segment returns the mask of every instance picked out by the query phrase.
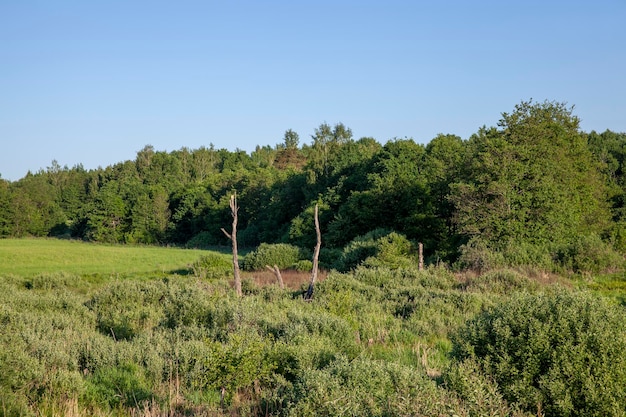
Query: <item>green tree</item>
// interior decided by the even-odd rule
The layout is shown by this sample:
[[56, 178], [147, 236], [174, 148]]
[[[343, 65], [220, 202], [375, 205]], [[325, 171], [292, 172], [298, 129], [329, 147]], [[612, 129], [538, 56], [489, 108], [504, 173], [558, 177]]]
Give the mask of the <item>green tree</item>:
[[588, 144], [590, 149], [600, 166], [608, 192], [608, 200], [610, 201], [612, 218], [614, 222], [610, 232], [612, 243], [616, 248], [623, 252], [626, 252], [626, 133], [616, 133], [609, 130], [599, 134], [594, 131], [587, 135]]
[[450, 202], [454, 205], [456, 222], [459, 232], [469, 237], [478, 237], [494, 245], [504, 245], [523, 241], [533, 243], [564, 243], [582, 233], [586, 234], [600, 231], [607, 225], [608, 215], [605, 202], [605, 188], [583, 135], [579, 130], [579, 120], [565, 104], [552, 102], [534, 103], [530, 101], [519, 104], [511, 114], [503, 113], [497, 128], [483, 128], [468, 141], [464, 162], [467, 169], [462, 175], [463, 179], [451, 186]]
[[409, 139], [389, 141], [382, 149], [373, 156], [367, 167], [366, 174], [367, 182], [364, 190], [353, 190], [342, 205], [338, 209], [336, 216], [328, 227], [328, 241], [337, 246], [342, 246], [356, 237], [378, 228], [385, 228], [406, 234], [410, 238], [429, 242], [428, 246], [432, 247], [430, 240], [433, 236], [434, 214], [426, 180], [423, 174], [424, 162], [424, 147]]
[[279, 169], [285, 169], [289, 168], [299, 170], [304, 166], [306, 160], [299, 147], [300, 139], [298, 133], [289, 128], [284, 134], [283, 143], [278, 145], [277, 146], [277, 152], [275, 160], [275, 166]]
[[160, 185], [149, 187], [141, 187], [144, 189], [132, 199], [129, 200], [131, 221], [130, 229], [126, 240], [135, 243], [144, 243], [148, 244], [163, 243], [165, 238], [170, 216], [168, 195], [164, 188]]
[[12, 213], [11, 224], [11, 235], [16, 237], [27, 236], [47, 236], [56, 225], [65, 223], [66, 219], [62, 209], [59, 205], [57, 191], [43, 171], [36, 174], [29, 174], [17, 182], [10, 184], [10, 207], [8, 211]]
[[284, 145], [285, 149], [296, 149], [299, 147], [299, 143], [300, 139], [298, 133], [292, 130], [293, 129], [288, 129], [284, 134]]
[[192, 157], [192, 178], [197, 182], [203, 183], [212, 173], [217, 173], [218, 155], [212, 143], [209, 148], [201, 147], [193, 152]]
[[326, 123], [322, 123], [315, 131], [314, 135], [312, 135], [313, 143], [309, 151], [309, 167], [310, 171], [315, 177], [317, 182], [324, 181], [332, 174], [331, 169], [335, 155], [340, 147], [352, 141], [352, 131], [340, 122], [333, 127]]
[[439, 252], [445, 256], [453, 253], [458, 244], [457, 231], [453, 220], [454, 208], [449, 199], [450, 193], [450, 185], [460, 180], [466, 149], [466, 142], [456, 135], [446, 135], [440, 134], [427, 144], [424, 163], [424, 171], [427, 181], [435, 212], [436, 226], [438, 233], [437, 237]]
[[220, 224], [215, 220], [209, 222], [211, 214], [216, 212], [218, 208], [218, 204], [214, 197], [214, 194], [209, 187], [197, 184], [186, 187], [173, 194], [170, 200], [170, 206], [171, 214], [168, 229], [168, 237], [169, 241], [180, 244], [185, 243], [193, 237], [203, 232], [211, 237], [211, 241], [206, 243], [217, 244], [221, 238], [221, 233], [217, 227], [216, 230], [209, 230], [210, 225]]
[[124, 242], [124, 236], [128, 229], [127, 218], [127, 209], [126, 202], [122, 197], [120, 190], [120, 184], [115, 180], [111, 180], [106, 182], [99, 190], [93, 201], [87, 209], [85, 237], [90, 240], [102, 242], [116, 243], [120, 243]]
[[12, 218], [10, 193], [10, 183], [7, 181], [0, 178], [0, 237], [7, 237], [11, 235], [11, 228]]

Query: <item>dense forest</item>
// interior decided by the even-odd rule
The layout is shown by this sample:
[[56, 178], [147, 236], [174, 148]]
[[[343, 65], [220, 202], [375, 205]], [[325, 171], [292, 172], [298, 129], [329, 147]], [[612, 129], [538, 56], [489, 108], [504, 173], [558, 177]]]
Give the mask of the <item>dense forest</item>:
[[626, 248], [625, 175], [626, 133], [582, 131], [572, 108], [563, 103], [530, 101], [517, 104], [511, 113], [503, 113], [496, 127], [482, 127], [467, 140], [454, 135], [440, 134], [425, 145], [410, 139], [394, 139], [382, 144], [370, 137], [355, 139], [350, 129], [342, 124], [322, 124], [314, 131], [310, 145], [302, 142], [297, 132], [286, 130], [282, 143], [273, 146], [259, 146], [251, 153], [206, 147], [163, 152], [149, 145], [138, 151], [135, 159], [88, 171], [80, 165], [70, 168], [53, 161], [51, 166], [12, 182], [0, 179], [0, 237], [46, 236], [67, 237], [97, 242], [205, 247], [229, 244], [220, 229], [230, 223], [229, 197], [235, 192], [239, 200], [239, 245], [252, 248], [262, 243], [287, 243], [306, 248], [314, 247], [313, 205], [319, 204], [324, 244], [321, 263], [332, 268], [340, 250], [356, 238], [376, 230], [394, 231], [412, 242], [423, 242], [429, 263], [444, 261], [481, 269], [489, 264], [533, 265], [548, 269], [585, 270], [610, 269], [619, 263]]

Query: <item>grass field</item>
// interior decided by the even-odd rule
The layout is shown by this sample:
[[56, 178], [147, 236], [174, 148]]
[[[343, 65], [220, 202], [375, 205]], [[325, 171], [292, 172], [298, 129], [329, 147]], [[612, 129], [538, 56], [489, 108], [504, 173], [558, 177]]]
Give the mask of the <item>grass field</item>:
[[170, 274], [188, 270], [189, 265], [208, 252], [203, 250], [142, 246], [135, 246], [107, 245], [68, 240], [48, 239], [8, 239], [0, 241], [0, 275], [12, 274], [27, 277], [33, 276], [38, 274], [64, 272], [84, 276], [94, 275], [107, 276], [124, 275], [141, 276]]

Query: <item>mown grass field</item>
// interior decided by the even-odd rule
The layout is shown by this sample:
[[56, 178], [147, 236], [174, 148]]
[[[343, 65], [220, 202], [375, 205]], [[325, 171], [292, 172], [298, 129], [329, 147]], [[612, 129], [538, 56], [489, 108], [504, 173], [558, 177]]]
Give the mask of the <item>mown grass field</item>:
[[16, 275], [28, 277], [43, 273], [55, 273], [62, 272], [84, 276], [96, 275], [105, 276], [151, 276], [166, 275], [188, 270], [190, 264], [208, 252], [203, 250], [142, 246], [107, 245], [68, 240], [48, 239], [0, 239], [0, 275]]

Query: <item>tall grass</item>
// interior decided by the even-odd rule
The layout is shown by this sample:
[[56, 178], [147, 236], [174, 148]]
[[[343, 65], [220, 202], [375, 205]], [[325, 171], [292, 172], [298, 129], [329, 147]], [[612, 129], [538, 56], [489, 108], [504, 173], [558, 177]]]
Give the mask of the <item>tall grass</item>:
[[[330, 272], [319, 282], [312, 302], [302, 300], [302, 286], [309, 274], [292, 272], [285, 291], [276, 286], [270, 272], [246, 272], [243, 298], [235, 297], [225, 270], [227, 253], [147, 247], [110, 246], [52, 240], [13, 240], [0, 243], [0, 415], [15, 416], [105, 415], [120, 416], [192, 415], [267, 416], [348, 415], [379, 416], [483, 415], [522, 416], [514, 404], [508, 404], [492, 380], [474, 372], [470, 364], [451, 367], [452, 337], [467, 321], [520, 292], [530, 293], [544, 291], [546, 285], [515, 272], [504, 271], [463, 279], [443, 267], [430, 267], [422, 272], [411, 266], [360, 266], [347, 273]], [[100, 274], [99, 281], [88, 278]]]

